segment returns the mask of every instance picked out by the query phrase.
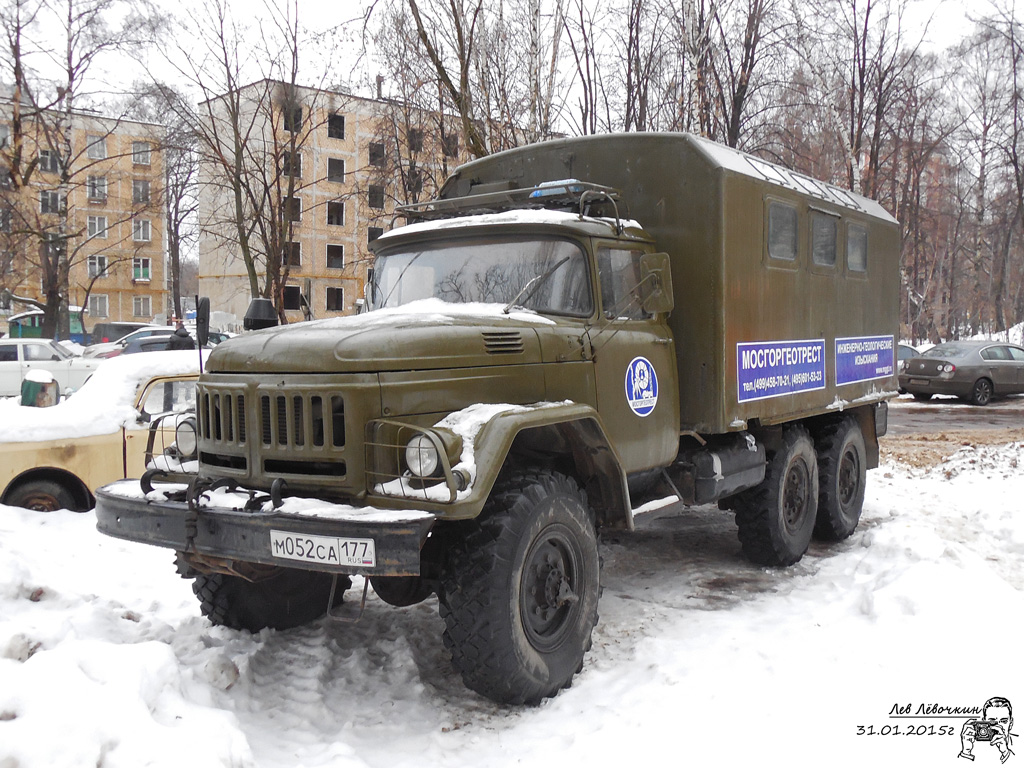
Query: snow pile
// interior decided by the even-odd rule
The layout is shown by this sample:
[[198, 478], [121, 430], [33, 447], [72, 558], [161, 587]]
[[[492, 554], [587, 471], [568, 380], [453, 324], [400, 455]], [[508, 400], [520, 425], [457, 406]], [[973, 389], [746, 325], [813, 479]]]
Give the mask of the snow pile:
[[78, 391], [57, 405], [47, 408], [21, 407], [17, 398], [0, 399], [0, 442], [20, 442], [83, 437], [110, 433], [135, 424], [138, 415], [134, 407], [139, 386], [155, 375], [175, 375], [198, 372], [198, 357], [195, 351], [161, 351], [122, 356], [104, 361]]
[[[214, 627], [201, 618], [188, 582], [175, 576], [172, 552], [104, 537], [94, 531], [92, 516], [0, 508], [0, 766], [7, 768], [181, 766], [252, 768], [382, 767], [497, 768], [552, 762], [573, 768], [625, 764], [764, 765], [956, 765], [964, 717], [893, 719], [893, 707], [978, 707], [995, 695], [1024, 707], [1024, 682], [1017, 631], [1024, 608], [1024, 474], [1013, 471], [1021, 445], [959, 455], [924, 477], [890, 466], [870, 473], [863, 523], [851, 539], [832, 547], [817, 543], [792, 569], [763, 569], [742, 561], [731, 517], [715, 508], [654, 504], [638, 517], [635, 533], [605, 532], [602, 538], [604, 592], [592, 651], [572, 688], [536, 708], [501, 708], [464, 689], [443, 648], [436, 599], [404, 610], [387, 607], [371, 592], [362, 619], [356, 624], [321, 622], [292, 631], [249, 634]], [[996, 750], [980, 742], [975, 765], [999, 765]], [[357, 604], [363, 581], [357, 578], [345, 600]]]

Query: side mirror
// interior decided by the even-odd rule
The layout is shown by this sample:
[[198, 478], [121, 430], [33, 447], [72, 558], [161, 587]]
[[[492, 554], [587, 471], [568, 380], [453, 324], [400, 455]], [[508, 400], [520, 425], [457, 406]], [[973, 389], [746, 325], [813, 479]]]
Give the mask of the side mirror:
[[674, 298], [669, 255], [663, 252], [646, 254], [640, 259], [641, 281], [644, 285], [642, 306], [646, 313], [654, 314], [671, 312], [674, 307]]
[[205, 347], [209, 340], [210, 301], [208, 297], [202, 297], [197, 300], [196, 329], [197, 343], [200, 348]]

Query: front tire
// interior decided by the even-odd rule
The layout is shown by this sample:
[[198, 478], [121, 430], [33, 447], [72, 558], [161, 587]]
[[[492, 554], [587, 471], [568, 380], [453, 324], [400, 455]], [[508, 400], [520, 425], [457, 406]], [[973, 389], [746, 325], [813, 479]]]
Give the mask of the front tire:
[[594, 523], [584, 494], [573, 480], [555, 472], [526, 472], [514, 474], [494, 492], [479, 520], [471, 522], [464, 536], [451, 546], [445, 570], [440, 611], [445, 623], [444, 642], [467, 687], [496, 702], [507, 704], [534, 704], [570, 685], [590, 647], [600, 591], [600, 564]]
[[836, 542], [849, 537], [857, 527], [862, 511], [866, 485], [866, 451], [863, 435], [857, 421], [851, 418], [847, 418], [820, 433], [817, 445], [819, 484], [818, 507], [813, 534], [819, 539]]
[[789, 566], [800, 560], [808, 547], [815, 524], [819, 493], [817, 461], [814, 446], [806, 429], [802, 427], [789, 427], [782, 432], [782, 445], [769, 454], [765, 477], [760, 485], [740, 495], [735, 504], [738, 535], [744, 555], [755, 563], [767, 566]]
[[[268, 578], [253, 583], [237, 576], [217, 573], [195, 575], [192, 586], [193, 591], [200, 602], [201, 611], [213, 624], [255, 633], [265, 628], [290, 629], [313, 621], [326, 614], [331, 589], [332, 575], [297, 569], [281, 568]], [[339, 576], [334, 604], [340, 603], [343, 592], [352, 584], [348, 576]]]

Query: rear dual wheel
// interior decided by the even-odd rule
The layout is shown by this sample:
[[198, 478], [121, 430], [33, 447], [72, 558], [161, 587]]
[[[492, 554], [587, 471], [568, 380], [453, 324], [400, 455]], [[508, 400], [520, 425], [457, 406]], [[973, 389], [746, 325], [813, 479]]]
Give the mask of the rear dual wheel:
[[807, 549], [815, 526], [819, 492], [817, 460], [814, 445], [807, 430], [800, 425], [783, 430], [780, 447], [769, 453], [765, 477], [760, 485], [740, 495], [735, 505], [738, 534], [744, 556], [758, 564], [768, 566], [789, 566], [800, 560]]

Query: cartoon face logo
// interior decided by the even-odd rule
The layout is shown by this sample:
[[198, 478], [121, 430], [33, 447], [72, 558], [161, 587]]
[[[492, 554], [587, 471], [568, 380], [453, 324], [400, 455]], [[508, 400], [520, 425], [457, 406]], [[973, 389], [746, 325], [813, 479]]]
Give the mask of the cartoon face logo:
[[656, 405], [658, 397], [658, 389], [657, 376], [654, 368], [650, 361], [643, 357], [636, 357], [630, 363], [625, 374], [625, 395], [630, 408], [638, 416], [645, 417], [653, 411]]
[[965, 723], [961, 732], [961, 751], [959, 756], [973, 761], [975, 757], [973, 751], [977, 744], [986, 743], [997, 748], [1000, 761], [1005, 763], [1014, 752], [1011, 748], [1013, 734], [1011, 730], [1013, 725], [1012, 706], [1007, 698], [993, 697], [985, 702], [982, 717], [970, 719]]

